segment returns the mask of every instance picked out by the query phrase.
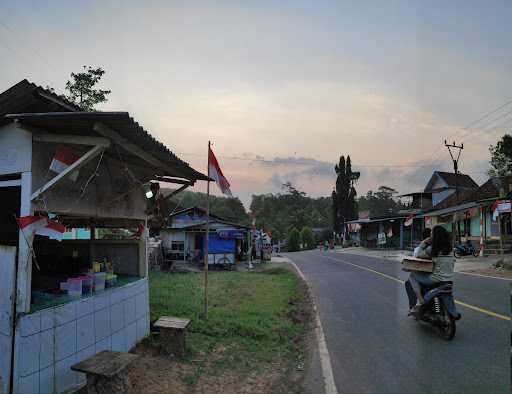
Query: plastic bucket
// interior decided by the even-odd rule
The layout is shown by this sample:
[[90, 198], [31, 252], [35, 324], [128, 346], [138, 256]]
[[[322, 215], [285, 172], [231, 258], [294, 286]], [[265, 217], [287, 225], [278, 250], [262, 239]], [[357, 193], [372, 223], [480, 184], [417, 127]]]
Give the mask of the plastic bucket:
[[95, 291], [104, 290], [105, 286], [106, 273], [104, 272], [96, 272], [98, 273], [94, 273], [94, 287]]
[[73, 297], [81, 297], [82, 293], [82, 279], [80, 278], [69, 278], [67, 284], [67, 290], [69, 295]]

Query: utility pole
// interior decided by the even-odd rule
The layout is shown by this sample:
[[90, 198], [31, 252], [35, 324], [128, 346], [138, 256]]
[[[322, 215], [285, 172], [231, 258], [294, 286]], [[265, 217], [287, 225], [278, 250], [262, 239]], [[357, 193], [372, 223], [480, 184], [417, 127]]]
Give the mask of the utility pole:
[[[445, 141], [445, 146], [447, 147], [451, 157], [453, 164], [455, 176], [455, 181], [456, 191], [457, 203], [459, 195], [458, 190], [458, 163], [461, 153], [463, 149], [463, 144], [461, 143], [460, 145], [456, 145], [455, 141], [454, 140], [453, 144], [448, 144], [446, 140]], [[458, 153], [456, 159], [455, 156], [455, 150], [458, 150]], [[453, 153], [452, 151], [453, 148]]]
[[[458, 163], [461, 153], [463, 149], [463, 144], [457, 145], [454, 140], [453, 144], [448, 144], [445, 139], [445, 146], [447, 147], [451, 157], [453, 164], [455, 176], [455, 182], [456, 196], [457, 204], [459, 201], [458, 178]], [[460, 224], [459, 220], [456, 220], [456, 230], [457, 240], [460, 244]], [[458, 150], [458, 155], [454, 155], [456, 150]], [[453, 148], [453, 153], [452, 151]]]

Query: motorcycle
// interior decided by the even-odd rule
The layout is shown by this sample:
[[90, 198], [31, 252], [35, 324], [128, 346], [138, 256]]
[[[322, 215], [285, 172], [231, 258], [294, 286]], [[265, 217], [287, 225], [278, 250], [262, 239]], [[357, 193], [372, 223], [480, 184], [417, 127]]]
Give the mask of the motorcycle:
[[452, 340], [456, 332], [456, 321], [460, 319], [461, 315], [457, 311], [454, 301], [453, 294], [453, 282], [448, 281], [446, 282], [441, 282], [431, 286], [422, 286], [422, 291], [424, 303], [418, 307], [416, 311], [412, 314], [416, 320], [429, 323], [437, 329], [440, 337], [446, 340]]
[[468, 256], [472, 255], [476, 257], [478, 257], [480, 252], [480, 250], [475, 248], [472, 243], [469, 241], [463, 244], [462, 243], [455, 246], [453, 250], [454, 257], [459, 258], [463, 256]]

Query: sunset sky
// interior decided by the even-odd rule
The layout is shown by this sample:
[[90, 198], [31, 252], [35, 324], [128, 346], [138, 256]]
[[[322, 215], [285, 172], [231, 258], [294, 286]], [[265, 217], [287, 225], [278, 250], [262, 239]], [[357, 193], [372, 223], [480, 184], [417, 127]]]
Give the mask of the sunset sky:
[[196, 169], [206, 172], [207, 144], [209, 139], [235, 194], [248, 206], [251, 195], [279, 191], [281, 182], [290, 181], [311, 196], [329, 196], [335, 180], [334, 165], [342, 154], [351, 156], [355, 168], [361, 171], [358, 194], [385, 184], [405, 193], [422, 189], [433, 171], [453, 169], [443, 139], [465, 143], [459, 168], [481, 184], [486, 178], [489, 158], [488, 147], [512, 127], [512, 105], [507, 105], [468, 128], [463, 128], [512, 99], [512, 1], [442, 1], [308, 2], [232, 1], [218, 2], [43, 1], [19, 2], [0, 0], [0, 92], [25, 78], [43, 86], [49, 85], [62, 93], [69, 74], [85, 65], [102, 66], [107, 72], [101, 86], [113, 90], [108, 102], [98, 109], [128, 111], [148, 131]]

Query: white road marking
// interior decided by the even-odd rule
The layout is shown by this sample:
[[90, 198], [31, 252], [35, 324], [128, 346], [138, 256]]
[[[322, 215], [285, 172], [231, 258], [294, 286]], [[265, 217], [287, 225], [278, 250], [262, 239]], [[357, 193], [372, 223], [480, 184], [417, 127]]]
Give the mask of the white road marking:
[[[325, 394], [338, 394], [335, 382], [329, 353], [323, 329], [315, 303], [312, 297], [313, 308], [315, 315], [315, 321], [316, 329], [315, 329], [322, 371], [324, 382]], [[290, 260], [291, 265], [292, 264], [299, 275], [304, 281], [309, 288], [309, 285], [303, 273], [294, 262]]]

